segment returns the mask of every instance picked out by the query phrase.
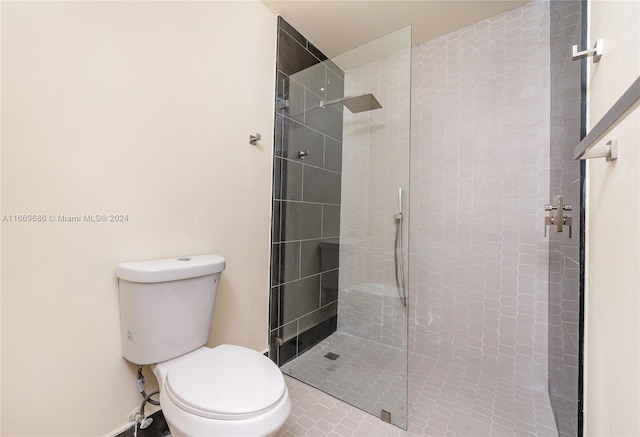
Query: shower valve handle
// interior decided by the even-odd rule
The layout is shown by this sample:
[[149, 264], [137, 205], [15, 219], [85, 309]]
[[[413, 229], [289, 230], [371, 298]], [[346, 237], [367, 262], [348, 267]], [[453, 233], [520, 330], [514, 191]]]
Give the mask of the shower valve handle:
[[547, 236], [547, 226], [556, 226], [556, 232], [563, 232], [563, 226], [569, 226], [569, 238], [572, 238], [572, 217], [564, 215], [564, 211], [568, 211], [572, 210], [572, 204], [565, 204], [562, 195], [558, 195], [556, 198], [556, 205], [549, 204], [545, 205], [545, 211], [557, 211], [556, 216], [551, 216], [545, 217], [544, 235]]

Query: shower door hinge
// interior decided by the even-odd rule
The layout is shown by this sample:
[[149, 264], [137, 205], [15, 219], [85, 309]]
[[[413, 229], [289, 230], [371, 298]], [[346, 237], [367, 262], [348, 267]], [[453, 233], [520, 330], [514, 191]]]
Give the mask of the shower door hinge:
[[382, 421], [389, 423], [391, 422], [391, 414], [390, 412], [385, 410], [381, 410], [381, 414], [380, 417]]
[[279, 100], [281, 101], [277, 101], [276, 108], [278, 110], [282, 110], [286, 108], [289, 108], [290, 105], [289, 100]]

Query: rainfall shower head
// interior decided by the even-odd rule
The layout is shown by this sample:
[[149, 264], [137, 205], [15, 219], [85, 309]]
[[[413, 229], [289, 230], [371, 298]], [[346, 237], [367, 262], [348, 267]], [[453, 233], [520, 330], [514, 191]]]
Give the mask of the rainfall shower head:
[[358, 95], [345, 97], [325, 102], [321, 100], [320, 107], [342, 103], [346, 107], [353, 113], [357, 113], [382, 108], [381, 104], [377, 100], [371, 93], [366, 93]]

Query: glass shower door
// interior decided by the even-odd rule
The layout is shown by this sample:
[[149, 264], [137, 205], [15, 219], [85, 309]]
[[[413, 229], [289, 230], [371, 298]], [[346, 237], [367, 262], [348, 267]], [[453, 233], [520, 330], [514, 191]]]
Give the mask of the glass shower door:
[[[407, 343], [410, 107], [411, 29], [407, 27], [334, 58], [320, 61], [298, 72], [278, 77], [278, 133], [276, 137], [275, 197], [274, 208], [277, 224], [274, 228], [274, 275], [280, 279], [276, 291], [272, 293], [272, 355], [285, 373], [405, 429], [407, 416]], [[281, 22], [282, 29], [289, 35], [294, 32]]]

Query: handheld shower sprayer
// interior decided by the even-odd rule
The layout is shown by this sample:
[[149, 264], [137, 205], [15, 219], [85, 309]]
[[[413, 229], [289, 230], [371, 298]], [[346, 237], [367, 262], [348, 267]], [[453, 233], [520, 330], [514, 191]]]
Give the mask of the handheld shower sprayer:
[[401, 221], [403, 217], [402, 212], [402, 188], [399, 188], [398, 191], [398, 213], [397, 213], [393, 216], [394, 220], [398, 221], [399, 220]]
[[398, 193], [398, 213], [394, 214], [395, 225], [396, 227], [394, 247], [395, 277], [397, 290], [402, 304], [406, 312], [407, 302], [405, 279], [405, 272], [404, 263], [402, 258], [403, 244], [403, 234], [402, 230], [403, 218], [402, 188], [399, 188]]

